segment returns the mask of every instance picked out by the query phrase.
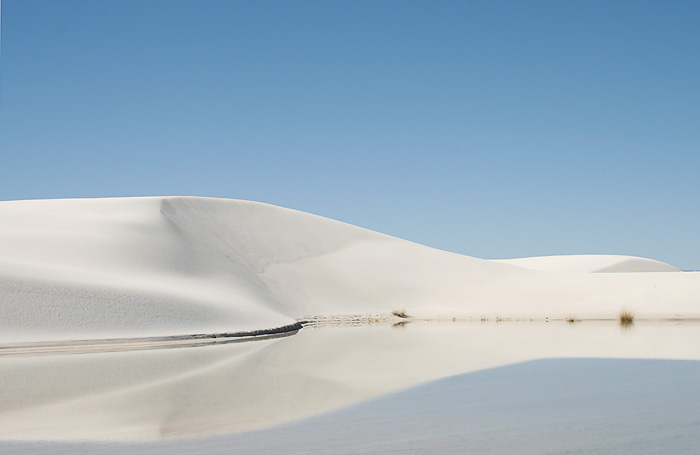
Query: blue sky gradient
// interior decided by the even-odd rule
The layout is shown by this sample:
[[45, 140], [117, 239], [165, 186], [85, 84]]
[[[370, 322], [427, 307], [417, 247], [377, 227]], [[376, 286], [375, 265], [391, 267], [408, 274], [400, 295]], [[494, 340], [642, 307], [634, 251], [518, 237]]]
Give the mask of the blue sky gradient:
[[487, 258], [586, 253], [628, 254], [656, 258], [686, 269], [700, 269], [700, 1], [314, 1], [6, 0], [2, 2], [0, 200], [44, 198], [163, 195], [196, 195], [256, 200], [315, 213], [446, 250]]

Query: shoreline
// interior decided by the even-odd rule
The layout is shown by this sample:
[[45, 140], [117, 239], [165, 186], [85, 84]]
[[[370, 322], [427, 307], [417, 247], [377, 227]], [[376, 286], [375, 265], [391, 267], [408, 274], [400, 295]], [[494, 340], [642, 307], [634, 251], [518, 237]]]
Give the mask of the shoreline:
[[31, 342], [0, 345], [0, 356], [37, 354], [106, 352], [172, 348], [177, 347], [190, 347], [214, 344], [237, 343], [287, 337], [295, 334], [303, 327], [300, 322], [275, 328], [249, 331], [232, 332], [209, 334], [200, 334], [165, 336], [126, 338], [98, 339], [60, 341], [52, 342]]
[[374, 315], [337, 315], [304, 317], [294, 323], [275, 328], [247, 331], [200, 334], [123, 338], [68, 340], [64, 341], [43, 341], [0, 344], [0, 357], [28, 355], [131, 351], [142, 350], [205, 346], [216, 344], [240, 343], [288, 337], [296, 334], [304, 328], [309, 329], [335, 327], [388, 326], [396, 327], [416, 323], [435, 323], [439, 324], [462, 323], [472, 324], [535, 323], [555, 323], [578, 324], [588, 322], [611, 322], [628, 329], [638, 323], [700, 323], [700, 317], [661, 317], [635, 318], [633, 322], [621, 324], [619, 319], [612, 318], [544, 317], [442, 317], [428, 318], [379, 314]]

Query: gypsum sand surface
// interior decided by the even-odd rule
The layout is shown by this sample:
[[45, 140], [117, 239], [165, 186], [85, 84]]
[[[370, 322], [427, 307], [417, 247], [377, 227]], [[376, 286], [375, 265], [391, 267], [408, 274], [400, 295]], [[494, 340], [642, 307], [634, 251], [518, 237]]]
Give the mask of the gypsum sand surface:
[[614, 319], [625, 309], [638, 318], [696, 318], [700, 316], [700, 272], [680, 272], [672, 266], [648, 259], [623, 256], [564, 256], [503, 261], [492, 261], [446, 252], [310, 214], [256, 202], [194, 197], [124, 198], [20, 201], [0, 202], [0, 344], [170, 337], [258, 331], [288, 326], [310, 317], [386, 314], [400, 309], [417, 318], [434, 319], [466, 318], [521, 319]]

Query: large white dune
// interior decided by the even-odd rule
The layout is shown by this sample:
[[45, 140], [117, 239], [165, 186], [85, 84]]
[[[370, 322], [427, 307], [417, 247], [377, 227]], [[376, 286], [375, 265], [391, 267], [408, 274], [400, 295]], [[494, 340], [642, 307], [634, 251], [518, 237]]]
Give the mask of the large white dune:
[[[640, 317], [696, 317], [700, 315], [700, 273], [678, 272], [672, 266], [639, 258], [600, 261], [601, 257], [544, 258], [510, 261], [490, 261], [441, 251], [318, 216], [256, 202], [192, 197], [128, 198], [20, 201], [0, 202], [0, 343], [233, 332], [279, 327], [309, 316], [386, 313], [400, 309], [418, 317], [501, 317], [505, 318], [614, 317], [624, 307]], [[639, 271], [638, 264], [652, 264], [657, 273], [579, 273], [583, 271]]]

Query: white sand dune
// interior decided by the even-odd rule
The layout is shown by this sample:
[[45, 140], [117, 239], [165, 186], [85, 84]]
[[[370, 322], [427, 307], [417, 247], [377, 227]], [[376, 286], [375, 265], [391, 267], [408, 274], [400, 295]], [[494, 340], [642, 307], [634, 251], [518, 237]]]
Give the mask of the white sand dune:
[[[700, 273], [663, 273], [677, 269], [648, 259], [608, 257], [538, 258], [509, 261], [490, 261], [441, 251], [318, 216], [256, 202], [192, 197], [130, 198], [20, 201], [0, 202], [0, 343], [232, 332], [285, 326], [300, 318], [316, 315], [387, 313], [398, 308], [418, 317], [502, 317], [506, 318], [613, 317], [624, 307], [640, 317], [700, 317]], [[579, 273], [583, 271], [653, 271], [658, 273]]]

